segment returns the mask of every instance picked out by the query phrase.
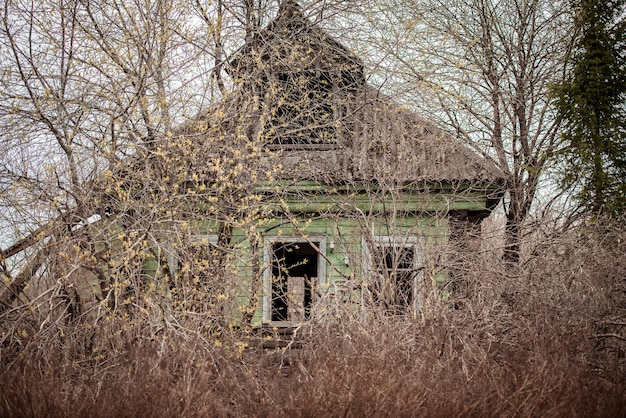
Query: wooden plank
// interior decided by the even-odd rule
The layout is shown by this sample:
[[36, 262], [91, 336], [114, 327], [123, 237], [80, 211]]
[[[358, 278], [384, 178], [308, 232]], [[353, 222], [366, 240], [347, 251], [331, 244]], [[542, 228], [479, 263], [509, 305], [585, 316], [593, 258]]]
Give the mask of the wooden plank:
[[288, 277], [288, 293], [287, 297], [288, 311], [288, 321], [304, 321], [304, 308], [305, 282], [304, 277]]

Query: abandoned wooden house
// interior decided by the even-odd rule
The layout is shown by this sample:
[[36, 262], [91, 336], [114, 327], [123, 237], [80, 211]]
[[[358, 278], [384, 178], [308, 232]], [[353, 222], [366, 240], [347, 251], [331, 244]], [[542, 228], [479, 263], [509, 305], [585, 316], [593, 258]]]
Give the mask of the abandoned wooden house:
[[[262, 192], [269, 212], [264, 215], [257, 249], [258, 266], [238, 269], [243, 276], [247, 275], [248, 291], [241, 291], [243, 305], [249, 305], [255, 322], [282, 325], [304, 320], [328, 307], [328, 299], [338, 299], [343, 286], [343, 298], [357, 298], [359, 303], [379, 306], [388, 312], [404, 313], [417, 311], [425, 294], [440, 289], [446, 268], [442, 247], [452, 245], [458, 248], [475, 248], [480, 235], [480, 224], [501, 198], [502, 177], [495, 167], [442, 130], [392, 101], [365, 82], [363, 62], [346, 48], [306, 18], [297, 5], [287, 1], [276, 19], [244, 45], [231, 62], [230, 72], [238, 91], [188, 127], [182, 134], [201, 142], [211, 130], [214, 138], [227, 138], [230, 144], [242, 141], [241, 150], [254, 144], [264, 151], [249, 170], [271, 174], [265, 181], [255, 180], [255, 190]], [[200, 235], [216, 245], [221, 241], [219, 223], [208, 222]], [[239, 233], [241, 249], [250, 252], [251, 244], [244, 232], [230, 231], [229, 242]], [[234, 120], [223, 116], [233, 114], [234, 108], [246, 114]], [[262, 296], [255, 302], [255, 286], [257, 282]]]
[[[389, 314], [414, 314], [420, 311], [424, 299], [444, 290], [451, 278], [449, 246], [470, 250], [479, 245], [481, 223], [502, 198], [502, 175], [494, 165], [458, 141], [455, 137], [393, 101], [366, 83], [363, 61], [309, 20], [294, 2], [285, 2], [274, 21], [248, 40], [229, 63], [228, 70], [234, 88], [224, 99], [162, 140], [149, 151], [154, 155], [128, 171], [126, 179], [144, 204], [156, 213], [145, 194], [161, 186], [148, 186], [155, 177], [176, 188], [182, 198], [154, 194], [154, 204], [169, 208], [167, 222], [151, 221], [152, 254], [139, 263], [151, 280], [167, 277], [171, 287], [188, 276], [198, 285], [192, 299], [212, 280], [219, 280], [210, 297], [212, 307], [220, 300], [230, 300], [229, 321], [286, 326], [329, 313], [337, 303], [348, 303], [359, 309], [376, 309]], [[113, 288], [106, 273], [98, 275], [100, 298]], [[117, 221], [116, 236], [132, 227], [132, 222]], [[130, 213], [124, 203], [113, 203], [113, 213]], [[175, 210], [161, 201], [167, 197], [177, 205]], [[157, 159], [168, 154], [168, 160]]]

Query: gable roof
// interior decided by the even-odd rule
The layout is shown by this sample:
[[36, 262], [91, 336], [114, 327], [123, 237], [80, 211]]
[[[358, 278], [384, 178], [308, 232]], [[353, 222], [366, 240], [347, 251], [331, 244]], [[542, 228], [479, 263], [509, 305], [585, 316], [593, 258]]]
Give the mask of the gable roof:
[[329, 184], [338, 184], [352, 182], [393, 182], [404, 183], [426, 182], [473, 183], [477, 185], [497, 187], [503, 183], [504, 175], [494, 163], [483, 157], [446, 131], [398, 104], [372, 87], [367, 86], [351, 96], [348, 106], [352, 110], [336, 124], [336, 135], [334, 143], [320, 144], [274, 145], [263, 139], [265, 134], [259, 131], [259, 119], [263, 119], [263, 109], [243, 92], [234, 92], [193, 123], [177, 133], [188, 138], [201, 149], [200, 153], [205, 161], [220, 148], [233, 146], [243, 148], [252, 142], [269, 150], [263, 155], [261, 165], [268, 167], [282, 166], [280, 179], [320, 181]]
[[363, 81], [363, 63], [345, 47], [307, 19], [297, 5], [287, 1], [287, 6], [282, 7], [278, 17], [242, 47], [231, 62], [231, 70], [236, 78], [258, 82], [260, 71], [269, 77], [284, 72], [313, 72], [321, 70], [357, 73], [352, 79], [362, 80], [357, 85], [352, 84], [342, 99], [343, 112], [340, 118], [331, 122], [334, 134], [332, 142], [279, 146], [272, 144], [266, 131], [275, 128], [267, 125], [276, 104], [256, 91], [251, 91], [250, 81], [239, 84], [240, 88], [209, 109], [197, 120], [186, 125], [177, 134], [193, 138], [205, 160], [225, 145], [246, 147], [245, 141], [256, 141], [273, 151], [265, 154], [259, 164], [268, 167], [282, 166], [279, 178], [295, 180], [312, 180], [332, 184], [351, 182], [396, 182], [403, 183], [428, 182], [469, 183], [479, 186], [500, 187], [504, 181], [504, 175], [493, 162], [475, 152], [452, 135], [398, 104]]
[[281, 157], [286, 172], [296, 173], [304, 178], [329, 182], [354, 181], [392, 181], [401, 183], [424, 182], [466, 182], [499, 184], [503, 175], [495, 165], [472, 150], [450, 134], [424, 119], [415, 113], [399, 105], [372, 87], [366, 87], [354, 100], [358, 105], [353, 113], [347, 116], [343, 124], [349, 126], [337, 138], [337, 145], [327, 150], [301, 150], [285, 147]]

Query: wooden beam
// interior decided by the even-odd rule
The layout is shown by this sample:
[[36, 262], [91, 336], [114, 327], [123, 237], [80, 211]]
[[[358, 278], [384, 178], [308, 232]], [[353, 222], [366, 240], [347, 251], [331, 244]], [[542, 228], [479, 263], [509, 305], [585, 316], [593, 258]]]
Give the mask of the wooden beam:
[[0, 294], [0, 315], [1, 315], [10, 308], [14, 301], [17, 299], [31, 279], [44, 262], [49, 254], [50, 250], [50, 246], [43, 246], [20, 272], [15, 279], [12, 280]]

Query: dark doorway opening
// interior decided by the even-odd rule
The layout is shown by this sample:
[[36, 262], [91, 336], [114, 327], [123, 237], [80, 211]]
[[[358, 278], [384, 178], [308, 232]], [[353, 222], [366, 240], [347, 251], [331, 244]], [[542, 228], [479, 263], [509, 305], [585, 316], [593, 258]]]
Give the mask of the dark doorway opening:
[[310, 319], [314, 288], [317, 282], [319, 255], [313, 246], [319, 247], [319, 243], [297, 242], [274, 242], [272, 249], [272, 280], [271, 321], [301, 321]]

